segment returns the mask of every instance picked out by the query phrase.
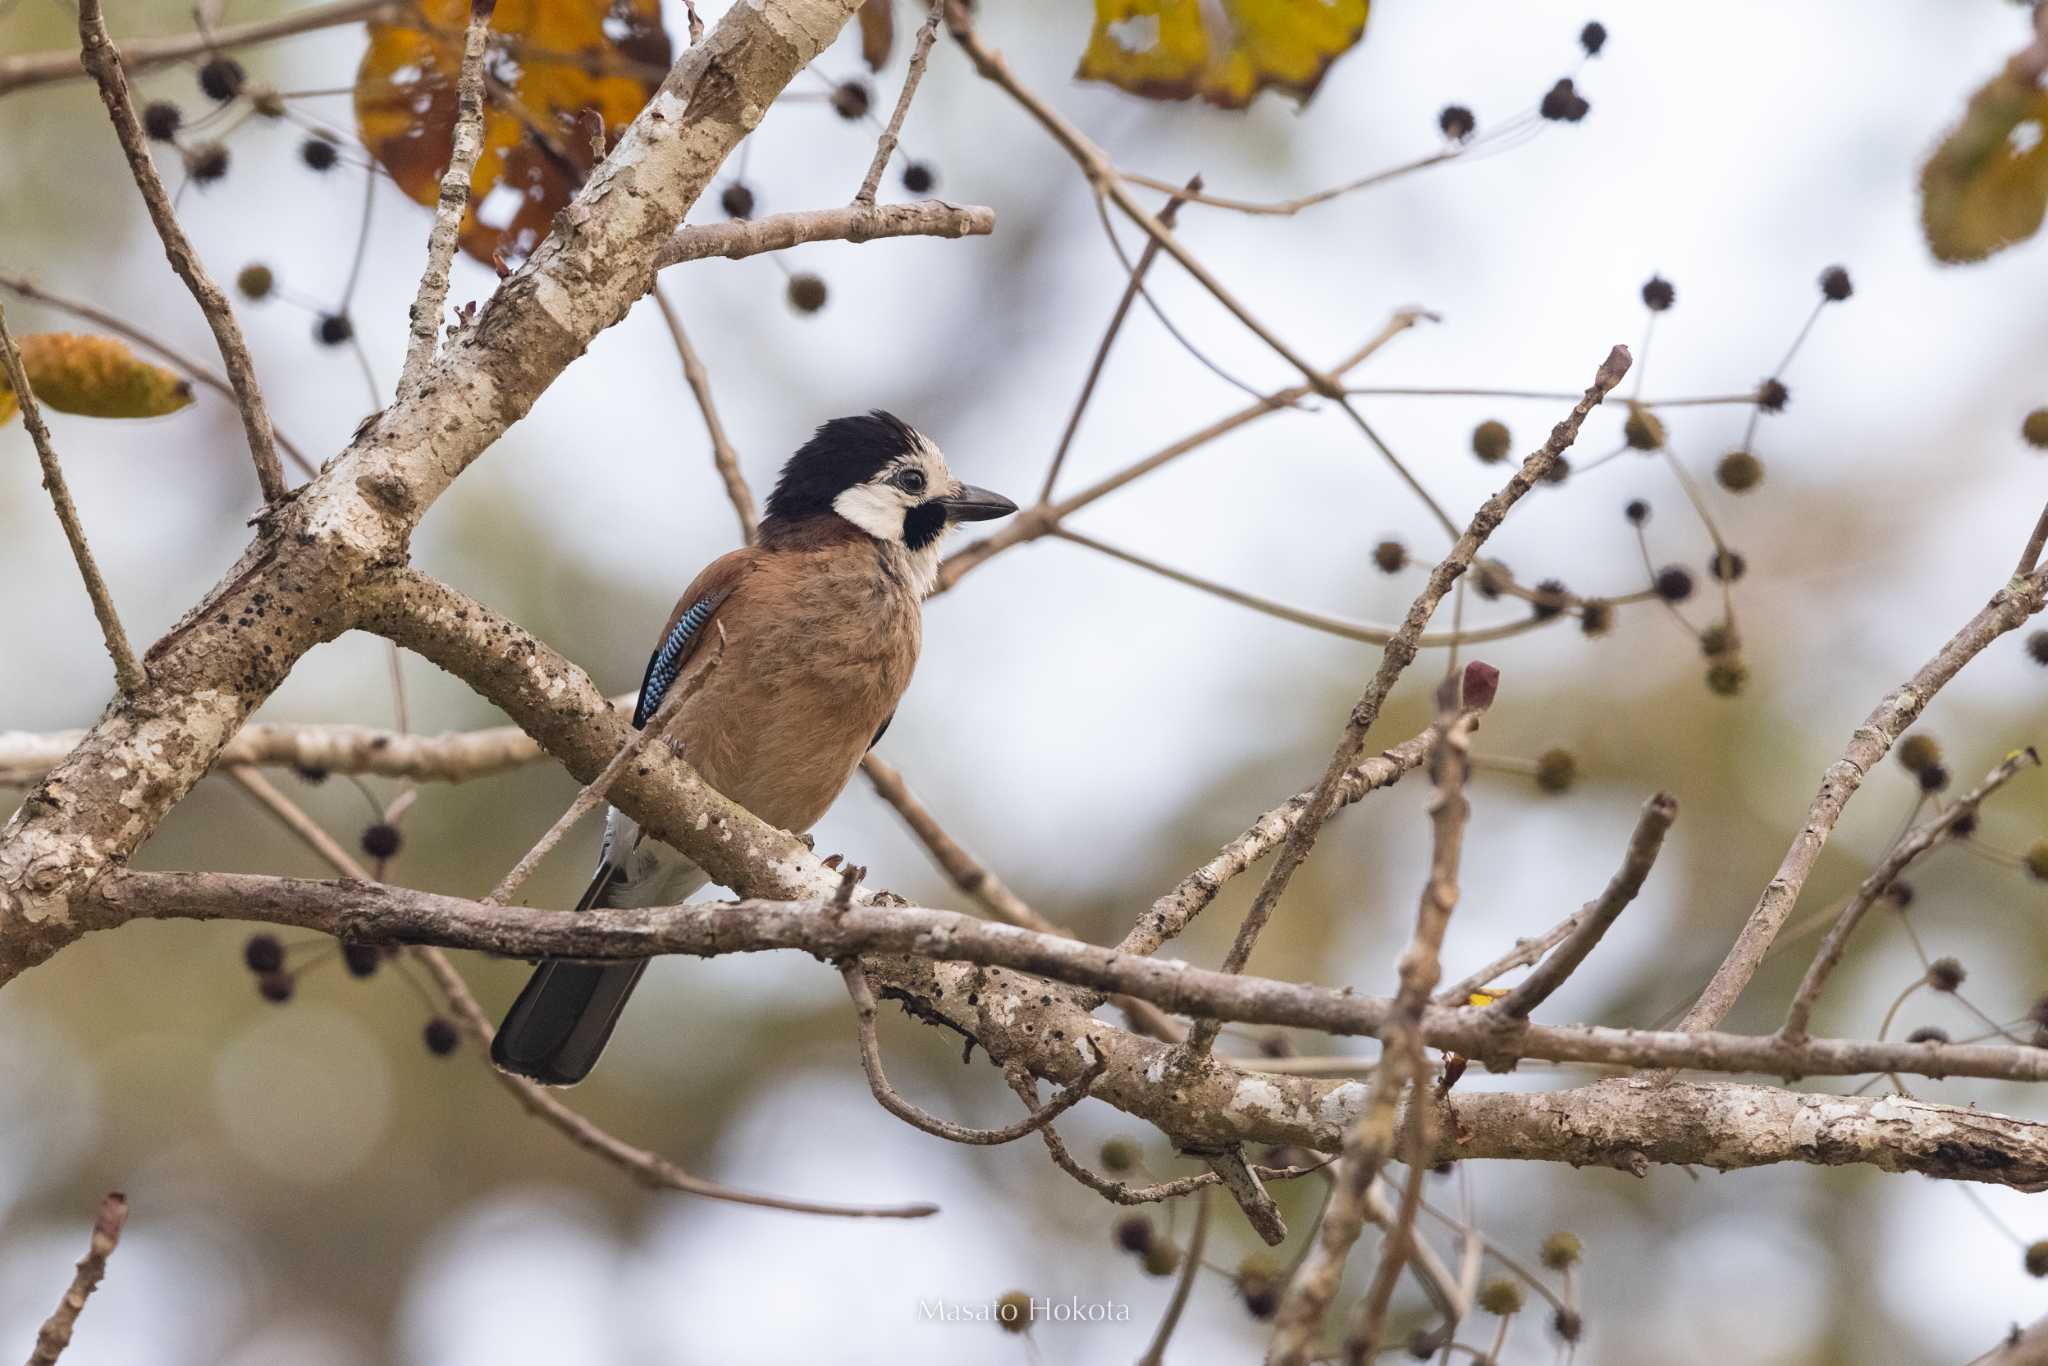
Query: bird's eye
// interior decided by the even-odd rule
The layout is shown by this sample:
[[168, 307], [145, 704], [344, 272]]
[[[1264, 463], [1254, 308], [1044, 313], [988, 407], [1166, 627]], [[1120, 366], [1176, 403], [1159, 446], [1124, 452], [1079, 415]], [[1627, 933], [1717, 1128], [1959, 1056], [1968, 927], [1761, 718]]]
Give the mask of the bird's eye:
[[894, 481], [899, 488], [914, 495], [923, 493], [927, 485], [926, 477], [921, 471], [914, 468], [903, 469], [896, 475]]

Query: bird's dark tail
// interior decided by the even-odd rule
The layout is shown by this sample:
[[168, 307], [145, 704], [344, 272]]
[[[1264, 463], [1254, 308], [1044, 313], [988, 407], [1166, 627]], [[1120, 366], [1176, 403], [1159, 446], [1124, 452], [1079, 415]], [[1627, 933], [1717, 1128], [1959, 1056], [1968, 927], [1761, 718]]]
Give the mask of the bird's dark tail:
[[[584, 1079], [598, 1060], [628, 999], [646, 966], [645, 960], [612, 964], [547, 959], [536, 968], [497, 1030], [492, 1046], [492, 1059], [499, 1068], [549, 1086], [570, 1086]], [[601, 867], [576, 908], [580, 912], [602, 904], [621, 871], [608, 863]]]

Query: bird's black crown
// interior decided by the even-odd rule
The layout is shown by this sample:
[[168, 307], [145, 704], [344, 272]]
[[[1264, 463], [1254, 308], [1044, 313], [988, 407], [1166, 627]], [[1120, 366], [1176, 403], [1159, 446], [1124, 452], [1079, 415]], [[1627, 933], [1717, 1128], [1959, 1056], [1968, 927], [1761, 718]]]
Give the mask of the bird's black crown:
[[836, 418], [819, 425], [812, 437], [786, 462], [766, 506], [766, 519], [797, 519], [830, 512], [839, 493], [868, 481], [894, 460], [917, 449], [918, 435], [909, 425], [886, 411], [874, 410], [865, 415]]

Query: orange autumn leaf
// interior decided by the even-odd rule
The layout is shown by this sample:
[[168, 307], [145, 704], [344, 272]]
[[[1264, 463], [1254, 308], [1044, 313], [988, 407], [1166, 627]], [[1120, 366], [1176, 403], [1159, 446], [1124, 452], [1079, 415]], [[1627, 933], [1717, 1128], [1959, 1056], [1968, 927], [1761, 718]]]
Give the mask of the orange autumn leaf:
[[1077, 73], [1080, 78], [1103, 81], [1148, 98], [1180, 100], [1196, 96], [1224, 108], [1244, 108], [1261, 89], [1272, 87], [1291, 94], [1306, 104], [1332, 62], [1362, 39], [1369, 0], [1096, 0], [1096, 23]]
[[[471, 179], [471, 200], [458, 238], [463, 249], [478, 260], [520, 261], [538, 244], [599, 158], [591, 143], [600, 120], [608, 149], [651, 97], [670, 66], [672, 46], [660, 20], [659, 0], [498, 0], [484, 61], [486, 96], [482, 150]], [[405, 192], [421, 204], [433, 204], [451, 154], [462, 46], [471, 0], [420, 0], [413, 23], [374, 23], [353, 90], [358, 129], [363, 144]]]
[[857, 14], [863, 59], [871, 71], [879, 71], [888, 61], [894, 42], [893, 0], [865, 0]]
[[[174, 372], [137, 358], [125, 343], [111, 337], [65, 333], [41, 333], [19, 337], [17, 346], [29, 384], [41, 406], [52, 411], [104, 418], [148, 418], [175, 412], [193, 402], [192, 386]], [[0, 425], [12, 420], [19, 407], [4, 367], [0, 367]]]

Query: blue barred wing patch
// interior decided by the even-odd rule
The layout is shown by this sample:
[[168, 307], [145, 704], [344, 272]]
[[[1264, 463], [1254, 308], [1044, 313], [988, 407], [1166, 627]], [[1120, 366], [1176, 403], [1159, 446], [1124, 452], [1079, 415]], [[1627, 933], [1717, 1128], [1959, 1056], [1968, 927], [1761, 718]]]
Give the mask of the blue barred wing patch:
[[693, 604], [680, 618], [650, 659], [636, 706], [633, 722], [634, 728], [642, 728], [659, 707], [663, 698], [676, 679], [692, 643], [718, 605], [718, 598], [706, 597]]

